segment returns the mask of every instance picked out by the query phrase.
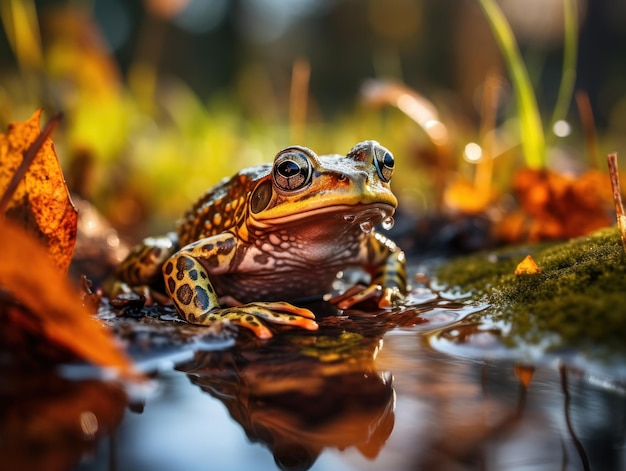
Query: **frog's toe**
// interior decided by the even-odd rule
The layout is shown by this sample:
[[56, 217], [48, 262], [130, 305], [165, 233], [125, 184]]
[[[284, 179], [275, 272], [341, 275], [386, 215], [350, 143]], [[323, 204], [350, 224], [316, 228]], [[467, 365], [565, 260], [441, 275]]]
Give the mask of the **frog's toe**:
[[271, 338], [274, 334], [260, 321], [263, 320], [270, 323], [293, 326], [303, 328], [307, 330], [318, 330], [318, 324], [314, 321], [315, 315], [308, 309], [300, 308], [284, 302], [258, 302], [227, 309], [222, 313], [220, 317], [227, 320], [233, 324], [238, 325], [253, 331], [256, 336], [263, 339]]
[[264, 325], [259, 319], [259, 318], [251, 314], [246, 314], [248, 315], [238, 316], [231, 319], [230, 318], [230, 322], [235, 325], [238, 325], [247, 329], [251, 330], [257, 338], [264, 339], [268, 339], [273, 337], [271, 330]]
[[330, 299], [331, 303], [336, 305], [339, 309], [348, 309], [355, 305], [371, 299], [379, 299], [382, 292], [382, 286], [378, 285], [372, 285], [365, 287], [362, 285], [357, 285], [347, 290], [342, 294]]
[[254, 310], [254, 314], [268, 322], [278, 324], [294, 326], [310, 330], [318, 330], [318, 325], [315, 321], [315, 315], [308, 309], [297, 307], [285, 302], [256, 302], [247, 306]]
[[402, 302], [405, 298], [399, 288], [395, 287], [387, 287], [382, 290], [382, 294], [378, 302], [378, 307], [383, 308], [388, 308]]
[[315, 319], [314, 313], [308, 309], [298, 307], [286, 302], [256, 302], [252, 305], [260, 307], [270, 312], [275, 313], [275, 311], [285, 312], [309, 319]]
[[341, 309], [348, 309], [356, 305], [369, 300], [374, 300], [379, 308], [387, 308], [392, 306], [404, 298], [399, 288], [395, 287], [382, 287], [381, 285], [375, 284], [366, 287], [362, 285], [357, 285], [347, 290], [342, 294], [332, 298], [328, 301]]

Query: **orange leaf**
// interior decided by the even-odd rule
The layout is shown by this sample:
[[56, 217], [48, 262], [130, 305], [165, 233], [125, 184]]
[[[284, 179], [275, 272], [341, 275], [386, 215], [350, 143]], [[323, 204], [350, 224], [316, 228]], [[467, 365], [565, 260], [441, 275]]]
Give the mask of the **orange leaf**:
[[[116, 368], [124, 375], [131, 376], [135, 374], [132, 365], [127, 358], [116, 346], [113, 339], [106, 330], [88, 311], [81, 303], [78, 294], [60, 273], [48, 256], [45, 248], [21, 228], [9, 221], [5, 221], [0, 230], [0, 292], [16, 304], [19, 309], [10, 309], [11, 315], [5, 315], [5, 324], [2, 329], [22, 328], [43, 336], [55, 344], [72, 352], [80, 357], [97, 365]], [[7, 303], [0, 303], [0, 313], [3, 307]]]
[[[522, 240], [537, 241], [551, 239], [565, 239], [585, 235], [595, 230], [612, 225], [612, 195], [608, 176], [595, 170], [590, 170], [576, 177], [567, 176], [548, 170], [522, 169], [516, 173], [513, 186], [520, 205], [521, 213], [513, 216], [513, 221], [509, 220], [511, 216], [505, 216], [498, 230], [507, 241], [514, 242]], [[524, 221], [520, 227], [519, 221]]]
[[[63, 273], [67, 272], [73, 252], [76, 238], [77, 212], [71, 201], [52, 141], [48, 137], [41, 146], [23, 178], [13, 194], [6, 211], [6, 216], [17, 222], [31, 233], [36, 235], [48, 249], [48, 253]], [[42, 110], [38, 110], [26, 122], [10, 124], [7, 135], [0, 134], [0, 195], [5, 191], [11, 179], [22, 162], [24, 154], [40, 134], [39, 121]]]
[[471, 182], [461, 177], [457, 177], [447, 186], [444, 195], [444, 202], [447, 208], [466, 214], [477, 214], [485, 211], [494, 199], [494, 195], [474, 186]]
[[514, 367], [514, 371], [516, 375], [525, 387], [527, 389], [534, 375], [535, 369], [533, 366], [524, 365], [516, 363]]
[[518, 264], [515, 271], [515, 275], [519, 276], [522, 275], [532, 275], [537, 274], [542, 272], [542, 270], [536, 263], [532, 257], [529, 254], [523, 261]]

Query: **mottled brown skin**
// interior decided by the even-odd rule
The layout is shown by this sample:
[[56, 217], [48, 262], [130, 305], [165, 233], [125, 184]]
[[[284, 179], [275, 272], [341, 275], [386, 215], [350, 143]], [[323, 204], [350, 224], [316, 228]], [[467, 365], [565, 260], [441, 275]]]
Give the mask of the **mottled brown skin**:
[[361, 266], [371, 275], [371, 286], [342, 297], [337, 303], [342, 310], [369, 298], [376, 298], [380, 307], [386, 307], [402, 297], [406, 289], [404, 254], [387, 238], [371, 230], [374, 225], [391, 217], [398, 205], [389, 185], [394, 164], [392, 154], [374, 140], [358, 144], [345, 156], [318, 156], [309, 149], [295, 146], [279, 151], [273, 163], [244, 170], [210, 190], [190, 209], [179, 223], [177, 234], [143, 240], [118, 267], [115, 278], [127, 289], [140, 290], [156, 284], [162, 275], [166, 291], [181, 317], [194, 324], [209, 324], [227, 321], [250, 329], [260, 338], [272, 337], [272, 332], [260, 321], [297, 326], [311, 330], [318, 329], [312, 312], [285, 302], [328, 293], [339, 271], [352, 266]]

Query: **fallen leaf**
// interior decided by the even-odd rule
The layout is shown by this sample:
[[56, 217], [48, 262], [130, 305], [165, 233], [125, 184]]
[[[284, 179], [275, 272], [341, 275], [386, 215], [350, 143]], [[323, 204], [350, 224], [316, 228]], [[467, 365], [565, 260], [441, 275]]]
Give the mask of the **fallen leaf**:
[[505, 216], [496, 229], [496, 235], [508, 242], [552, 240], [574, 238], [612, 224], [612, 195], [608, 175], [594, 170], [588, 171], [576, 177], [563, 175], [549, 170], [522, 169], [515, 175], [513, 187], [521, 208]]
[[[35, 235], [48, 249], [48, 256], [52, 258], [63, 274], [67, 272], [72, 256], [76, 238], [77, 212], [71, 201], [61, 168], [51, 139], [46, 138], [14, 192], [6, 210], [6, 217], [17, 222], [30, 233]], [[0, 134], [0, 194], [4, 193], [11, 179], [22, 162], [24, 154], [40, 134], [39, 122], [42, 110], [38, 110], [26, 122], [10, 124], [6, 135]]]
[[7, 219], [0, 229], [0, 300], [0, 312], [3, 316], [3, 335], [10, 329], [25, 329], [44, 338], [86, 360], [100, 366], [117, 368], [122, 375], [135, 377], [135, 372], [131, 363], [115, 344], [113, 338], [108, 332], [81, 303], [79, 295], [49, 258], [45, 248], [22, 228]]
[[518, 276], [523, 275], [532, 275], [537, 274], [542, 272], [542, 269], [538, 266], [534, 260], [531, 255], [527, 255], [525, 259], [517, 265], [514, 273]]

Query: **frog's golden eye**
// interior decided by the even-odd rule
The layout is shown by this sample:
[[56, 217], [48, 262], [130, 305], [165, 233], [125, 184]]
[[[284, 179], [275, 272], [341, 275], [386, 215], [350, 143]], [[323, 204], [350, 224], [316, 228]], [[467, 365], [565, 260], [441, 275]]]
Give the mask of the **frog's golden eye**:
[[394, 168], [395, 164], [393, 155], [389, 151], [383, 147], [377, 144], [374, 149], [374, 164], [376, 168], [378, 174], [383, 181], [389, 182], [393, 173]]
[[287, 191], [293, 191], [301, 189], [309, 183], [312, 175], [312, 168], [310, 160], [300, 148], [289, 148], [278, 154], [275, 160], [273, 168], [273, 178], [276, 185], [280, 190]]

